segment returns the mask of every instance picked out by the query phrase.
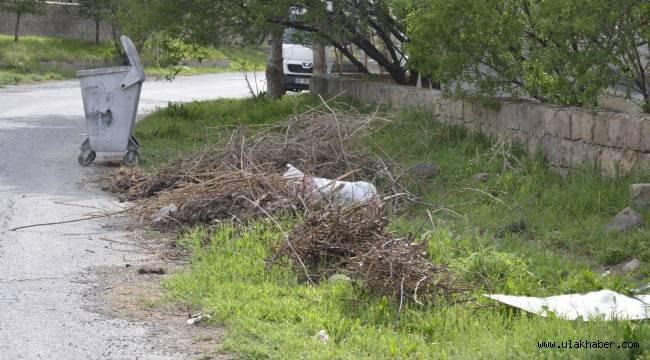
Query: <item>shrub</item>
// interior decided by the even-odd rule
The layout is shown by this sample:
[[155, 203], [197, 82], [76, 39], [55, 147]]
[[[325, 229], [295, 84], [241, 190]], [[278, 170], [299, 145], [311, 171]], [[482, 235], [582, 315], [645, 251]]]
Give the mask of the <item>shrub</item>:
[[549, 0], [545, 1], [515, 0], [432, 0], [420, 3], [413, 7], [408, 21], [410, 66], [424, 73], [429, 73], [448, 92], [460, 97], [476, 96], [487, 97], [508, 94], [516, 96], [528, 95], [541, 101], [566, 105], [595, 106], [597, 97], [605, 90], [616, 85], [626, 85], [629, 93], [640, 93], [646, 101], [646, 111], [650, 110], [648, 102], [648, 54], [638, 50], [640, 46], [647, 46], [649, 30], [642, 19], [648, 19], [650, 7], [646, 2], [635, 0], [612, 1], [602, 0]]

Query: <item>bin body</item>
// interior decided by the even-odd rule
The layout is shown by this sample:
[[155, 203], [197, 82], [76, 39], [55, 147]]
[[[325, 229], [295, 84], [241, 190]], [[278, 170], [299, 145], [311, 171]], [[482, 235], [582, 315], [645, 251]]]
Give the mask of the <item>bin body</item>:
[[79, 163], [83, 166], [87, 166], [94, 161], [97, 152], [126, 152], [122, 162], [125, 166], [133, 166], [137, 164], [139, 144], [133, 132], [143, 81], [145, 81], [145, 74], [136, 48], [132, 41], [126, 36], [121, 36], [120, 39], [131, 66], [77, 71], [77, 76], [80, 81], [88, 137], [80, 146], [81, 152], [78, 158]]
[[142, 81], [126, 88], [122, 88], [124, 78], [132, 67], [118, 67], [114, 68], [79, 71], [77, 75], [80, 79], [89, 143], [91, 149], [100, 152], [119, 152], [126, 151], [129, 144], [129, 139], [132, 134], [142, 86]]

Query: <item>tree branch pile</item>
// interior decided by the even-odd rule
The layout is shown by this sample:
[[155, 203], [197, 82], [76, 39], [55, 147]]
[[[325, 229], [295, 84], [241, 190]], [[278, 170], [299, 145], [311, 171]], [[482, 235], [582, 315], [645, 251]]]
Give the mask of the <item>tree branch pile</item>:
[[457, 279], [445, 266], [433, 264], [428, 258], [425, 244], [413, 244], [411, 237], [401, 237], [387, 230], [389, 220], [384, 214], [383, 207], [377, 203], [346, 205], [329, 203], [319, 210], [312, 212], [287, 235], [285, 241], [278, 247], [270, 258], [268, 263], [288, 265], [294, 268], [298, 274], [303, 274], [303, 279], [314, 283], [325, 280], [335, 274], [343, 273], [352, 280], [359, 283], [370, 293], [402, 300], [410, 299], [420, 304], [436, 302], [439, 298], [467, 292], [473, 287]]
[[179, 158], [151, 174], [143, 174], [137, 171], [122, 170], [114, 177], [103, 179], [102, 183], [105, 190], [123, 194], [126, 199], [131, 200], [151, 197], [170, 189], [186, 186], [187, 183], [199, 184], [212, 179], [215, 173], [233, 171], [267, 174], [283, 174], [288, 163], [311, 175], [333, 179], [348, 173], [351, 179], [363, 179], [368, 181], [381, 176], [382, 169], [377, 167], [378, 162], [361, 143], [363, 138], [385, 121], [374, 114], [366, 115], [350, 111], [335, 110], [323, 111], [316, 108], [306, 113], [291, 117], [284, 121], [276, 124], [249, 127], [239, 126], [230, 132], [229, 141], [209, 147], [200, 152]]

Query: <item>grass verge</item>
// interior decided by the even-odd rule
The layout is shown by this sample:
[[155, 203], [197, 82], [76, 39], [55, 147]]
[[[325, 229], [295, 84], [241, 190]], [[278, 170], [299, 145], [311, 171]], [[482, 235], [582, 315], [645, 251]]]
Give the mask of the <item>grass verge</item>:
[[12, 36], [0, 35], [0, 86], [42, 80], [56, 80], [74, 77], [75, 71], [71, 68], [62, 67], [62, 63], [73, 61], [110, 61], [114, 56], [114, 51], [111, 45], [107, 43], [99, 45], [90, 44], [82, 41], [49, 37], [33, 36], [22, 36], [19, 42], [15, 42]]
[[[103, 64], [109, 64], [115, 62], [116, 55], [114, 46], [110, 41], [98, 45], [78, 40], [39, 36], [22, 36], [19, 42], [14, 42], [13, 36], [0, 35], [0, 86], [46, 80], [57, 80], [73, 78], [81, 63], [93, 61]], [[223, 60], [228, 62], [229, 66], [201, 66], [183, 67], [179, 75], [191, 75], [207, 73], [237, 71], [245, 70], [252, 71], [263, 69], [266, 61], [266, 56], [264, 51], [258, 48], [250, 47], [224, 47], [219, 49], [213, 48], [202, 48], [198, 51], [202, 60], [215, 61]], [[160, 77], [169, 74], [169, 70], [153, 66], [148, 66], [146, 70], [147, 76]], [[145, 62], [151, 62], [154, 52], [150, 49], [146, 49], [141, 56]]]
[[[238, 229], [225, 224], [206, 241], [204, 229], [197, 228], [183, 236], [179, 242], [193, 251], [190, 268], [164, 284], [176, 298], [191, 303], [229, 327], [223, 350], [253, 358], [527, 358], [650, 358], [650, 347], [642, 341], [650, 336], [650, 325], [646, 322], [567, 321], [533, 316], [483, 300], [479, 294], [486, 292], [541, 296], [609, 289], [625, 292], [650, 274], [649, 230], [647, 225], [623, 234], [604, 233], [603, 226], [628, 203], [628, 184], [644, 180], [646, 174], [635, 173], [625, 177], [602, 179], [594, 169], [586, 168], [563, 178], [551, 171], [539, 157], [529, 157], [504, 142], [493, 143], [484, 137], [435, 123], [429, 113], [409, 111], [397, 114], [397, 120], [369, 139], [367, 144], [379, 154], [407, 164], [423, 161], [434, 162], [442, 169], [432, 182], [415, 187], [427, 200], [441, 205], [445, 210], [432, 212], [431, 220], [424, 209], [413, 208], [393, 221], [394, 230], [417, 233], [419, 241], [427, 241], [432, 262], [447, 264], [469, 280], [484, 284], [475, 294], [476, 303], [453, 304], [443, 302], [427, 308], [408, 304], [397, 321], [397, 305], [388, 299], [369, 297], [348, 281], [326, 282], [316, 287], [298, 283], [295, 275], [280, 267], [268, 271], [263, 260], [282, 235], [272, 223], [262, 222]], [[137, 126], [145, 147], [166, 151], [188, 151], [214, 137], [208, 130], [224, 124], [272, 122], [317, 101], [312, 97], [302, 96], [275, 101], [229, 100], [191, 104], [159, 111]], [[640, 349], [539, 349], [537, 341], [616, 341], [640, 341]], [[633, 257], [640, 259], [643, 265], [630, 274], [601, 276], [606, 267]], [[326, 330], [331, 340], [324, 344], [315, 337], [320, 330]], [[480, 183], [472, 175], [483, 171], [490, 174], [489, 180]], [[170, 155], [145, 159], [153, 166]]]

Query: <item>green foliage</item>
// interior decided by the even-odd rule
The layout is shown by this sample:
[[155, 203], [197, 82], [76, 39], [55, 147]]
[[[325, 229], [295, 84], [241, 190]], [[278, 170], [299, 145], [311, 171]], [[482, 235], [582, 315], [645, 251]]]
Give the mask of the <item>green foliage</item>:
[[43, 12], [46, 4], [45, 0], [2, 0], [0, 3], [0, 10], [1, 10], [17, 14], [37, 14]]
[[98, 20], [106, 19], [110, 15], [111, 5], [111, 0], [76, 0], [78, 5], [77, 10], [78, 14], [85, 17]]
[[[412, 5], [408, 22], [410, 65], [424, 73], [430, 73], [448, 92], [458, 96], [473, 96], [488, 97], [503, 94], [528, 95], [545, 102], [567, 105], [593, 106], [603, 90], [614, 85], [622, 76], [639, 75], [638, 65], [634, 74], [629, 63], [632, 59], [629, 55], [636, 52], [639, 45], [645, 43], [642, 34], [648, 26], [640, 24], [641, 19], [648, 19], [648, 5], [635, 0], [613, 2], [605, 0], [551, 0], [541, 1], [519, 0], [432, 0]], [[642, 64], [647, 68], [647, 53]], [[638, 85], [649, 83], [643, 78]]]

